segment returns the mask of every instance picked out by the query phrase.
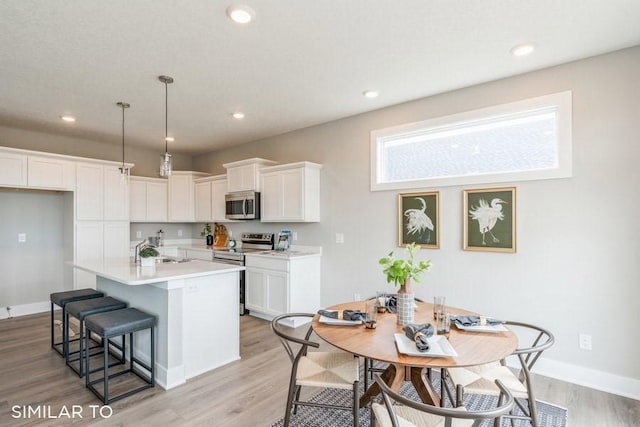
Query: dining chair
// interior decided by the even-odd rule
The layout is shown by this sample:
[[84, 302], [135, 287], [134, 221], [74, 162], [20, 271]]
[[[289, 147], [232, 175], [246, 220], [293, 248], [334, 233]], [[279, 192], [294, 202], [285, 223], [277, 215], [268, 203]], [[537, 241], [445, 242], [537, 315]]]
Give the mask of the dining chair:
[[[296, 336], [294, 328], [289, 328], [281, 323], [284, 320], [297, 317], [313, 317], [315, 314], [303, 313], [287, 313], [274, 318], [271, 323], [272, 330], [278, 336], [286, 351], [292, 364], [284, 422], [284, 427], [288, 427], [292, 413], [296, 415], [298, 406], [324, 407], [334, 409], [351, 410], [353, 414], [353, 426], [357, 427], [359, 423], [359, 385], [360, 369], [358, 357], [348, 353], [338, 352], [332, 352], [308, 351], [309, 347], [318, 348], [319, 344], [309, 339], [314, 329], [309, 327], [304, 337]], [[299, 400], [302, 386], [352, 390], [352, 406], [340, 406], [328, 403], [304, 401]]]
[[500, 393], [496, 406], [490, 409], [476, 410], [468, 410], [464, 407], [444, 408], [427, 404], [413, 400], [394, 391], [383, 381], [380, 375], [376, 373], [375, 380], [380, 387], [384, 405], [376, 402], [371, 405], [372, 421], [372, 427], [410, 427], [414, 426], [427, 427], [478, 427], [484, 420], [493, 419], [496, 427], [501, 425], [502, 417], [510, 412], [514, 404], [514, 398], [512, 394], [498, 379], [494, 382]]
[[512, 321], [505, 322], [517, 336], [520, 342], [529, 339], [532, 344], [526, 347], [519, 347], [510, 355], [518, 358], [520, 368], [514, 369], [507, 366], [505, 358], [498, 362], [476, 366], [460, 368], [448, 368], [443, 370], [443, 374], [456, 386], [456, 394], [454, 402], [451, 389], [447, 386], [447, 380], [443, 381], [444, 391], [455, 406], [462, 405], [464, 398], [464, 393], [491, 395], [499, 394], [500, 390], [494, 386], [494, 380], [499, 380], [511, 391], [515, 398], [515, 404], [524, 415], [510, 414], [504, 418], [528, 420], [533, 427], [538, 427], [539, 425], [531, 374], [532, 369], [542, 353], [553, 345], [555, 340], [553, 335], [546, 329], [530, 324]]

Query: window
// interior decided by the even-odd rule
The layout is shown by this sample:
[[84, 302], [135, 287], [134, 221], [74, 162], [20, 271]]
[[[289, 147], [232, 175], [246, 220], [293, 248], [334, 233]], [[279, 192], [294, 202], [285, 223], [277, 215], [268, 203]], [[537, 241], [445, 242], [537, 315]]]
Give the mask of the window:
[[571, 91], [545, 96], [400, 126], [373, 131], [371, 135], [371, 191], [454, 185], [489, 183], [571, 177]]

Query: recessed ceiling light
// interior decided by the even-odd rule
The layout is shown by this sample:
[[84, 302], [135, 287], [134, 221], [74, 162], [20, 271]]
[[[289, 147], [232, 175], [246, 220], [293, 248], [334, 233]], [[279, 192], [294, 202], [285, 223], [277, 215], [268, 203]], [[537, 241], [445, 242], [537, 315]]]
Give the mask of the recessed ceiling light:
[[374, 98], [378, 97], [379, 93], [378, 91], [372, 90], [367, 90], [363, 92], [363, 95], [368, 98]]
[[168, 136], [164, 139], [168, 142], [174, 142], [175, 140], [175, 138], [173, 137]]
[[252, 21], [255, 16], [255, 12], [249, 7], [245, 5], [232, 5], [227, 8], [226, 12], [229, 18], [235, 22], [241, 24], [246, 24]]
[[518, 45], [512, 48], [511, 50], [511, 54], [515, 56], [525, 56], [531, 54], [535, 49], [535, 45], [532, 43], [526, 43], [524, 44]]
[[238, 119], [243, 119], [245, 116], [246, 115], [242, 112], [235, 112], [232, 114], [233, 118], [240, 120]]
[[76, 121], [76, 118], [72, 116], [66, 115], [62, 116], [59, 117], [65, 122], [72, 123]]

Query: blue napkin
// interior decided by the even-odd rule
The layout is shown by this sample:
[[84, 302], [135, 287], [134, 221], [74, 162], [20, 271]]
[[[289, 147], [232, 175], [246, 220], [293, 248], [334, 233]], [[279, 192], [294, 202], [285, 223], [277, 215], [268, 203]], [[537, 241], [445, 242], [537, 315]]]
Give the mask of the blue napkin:
[[433, 326], [429, 322], [424, 324], [407, 324], [403, 329], [403, 330], [408, 338], [415, 342], [416, 347], [419, 351], [423, 352], [429, 350], [429, 344], [427, 338], [433, 336], [434, 332]]
[[340, 319], [350, 321], [365, 321], [366, 316], [365, 313], [357, 310], [336, 310], [330, 311], [320, 309], [322, 310], [318, 310], [318, 314], [329, 318], [336, 319]]
[[[481, 321], [480, 316], [467, 316], [459, 315], [457, 316], [452, 316], [452, 320], [457, 324], [464, 326], [481, 326]], [[495, 325], [504, 323], [503, 321], [487, 317], [485, 325]]]

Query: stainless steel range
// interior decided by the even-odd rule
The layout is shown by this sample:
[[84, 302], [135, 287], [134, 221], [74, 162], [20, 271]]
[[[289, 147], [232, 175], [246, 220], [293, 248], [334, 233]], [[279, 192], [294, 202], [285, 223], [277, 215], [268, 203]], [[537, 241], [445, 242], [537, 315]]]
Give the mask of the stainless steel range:
[[[241, 233], [241, 247], [237, 248], [229, 248], [224, 250], [216, 249], [213, 250], [213, 261], [230, 264], [245, 266], [245, 253], [252, 252], [270, 250], [274, 249], [274, 233]], [[245, 273], [243, 270], [240, 274], [240, 294], [239, 298], [240, 308], [240, 315], [248, 314], [250, 312], [245, 309]]]

